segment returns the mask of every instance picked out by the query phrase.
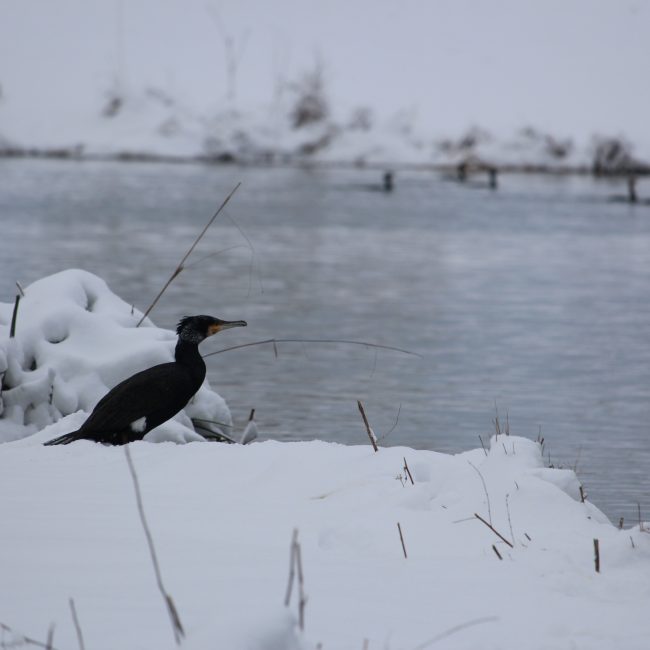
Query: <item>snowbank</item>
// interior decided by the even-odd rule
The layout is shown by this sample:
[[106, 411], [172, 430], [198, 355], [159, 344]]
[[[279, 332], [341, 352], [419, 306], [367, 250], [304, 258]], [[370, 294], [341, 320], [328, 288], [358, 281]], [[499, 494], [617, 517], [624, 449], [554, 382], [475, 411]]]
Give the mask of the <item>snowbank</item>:
[[[166, 588], [173, 597], [187, 635], [182, 647], [274, 650], [326, 648], [341, 650], [377, 649], [408, 650], [435, 646], [453, 648], [640, 650], [647, 648], [650, 630], [647, 606], [649, 596], [650, 534], [639, 529], [617, 530], [593, 504], [580, 502], [577, 479], [571, 471], [544, 468], [539, 444], [516, 436], [500, 436], [492, 439], [487, 455], [480, 449], [454, 456], [405, 448], [348, 447], [319, 441], [241, 445], [152, 445], [141, 442], [130, 445]], [[78, 647], [67, 599], [74, 599], [88, 649], [175, 648], [164, 604], [157, 590], [123, 450], [82, 441], [67, 447], [44, 447], [39, 443], [73, 427], [76, 416], [69, 416], [29, 438], [0, 446], [2, 552], [0, 559], [2, 621], [18, 632], [44, 641], [49, 624], [56, 623], [54, 646], [62, 648]], [[283, 606], [289, 571], [289, 547], [294, 527], [299, 530], [306, 597], [304, 633], [299, 631], [295, 588], [289, 608]], [[599, 539], [600, 573], [595, 572], [593, 539]], [[491, 522], [502, 538], [476, 518], [474, 513]], [[404, 557], [397, 526], [399, 521], [408, 558]], [[412, 485], [404, 469], [405, 460], [414, 480]]]
[[[67, 415], [76, 414], [67, 422], [71, 430], [77, 429], [97, 402], [112, 387], [134, 373], [156, 364], [172, 361], [176, 339], [175, 332], [156, 328], [148, 318], [140, 328], [136, 326], [142, 314], [113, 294], [103, 280], [85, 271], [69, 270], [42, 279], [28, 286], [19, 304], [14, 338], [9, 337], [14, 304], [0, 303], [0, 376], [3, 382], [0, 397], [0, 442], [24, 437], [35, 432]], [[192, 418], [220, 423], [226, 431], [232, 424], [230, 412], [223, 399], [211, 389], [207, 380], [190, 404], [172, 420], [147, 434], [148, 440], [204, 440], [194, 430]]]

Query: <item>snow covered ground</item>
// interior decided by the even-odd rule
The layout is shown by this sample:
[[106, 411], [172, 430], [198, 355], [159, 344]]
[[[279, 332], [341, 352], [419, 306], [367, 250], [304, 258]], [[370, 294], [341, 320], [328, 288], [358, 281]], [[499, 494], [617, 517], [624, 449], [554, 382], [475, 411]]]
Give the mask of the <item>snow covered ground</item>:
[[[626, 155], [645, 162], [650, 160], [647, 120], [650, 91], [642, 82], [649, 53], [647, 35], [650, 7], [644, 3], [595, 0], [568, 3], [560, 1], [426, 2], [359, 1], [353, 4], [339, 0], [315, 5], [289, 0], [267, 3], [243, 0], [169, 2], [108, 0], [61, 0], [57, 3], [35, 0], [29, 3], [3, 2], [0, 24], [0, 151], [17, 153], [31, 150], [77, 156], [160, 156], [265, 162], [300, 161], [393, 164], [454, 164], [465, 157], [491, 164], [560, 169], [592, 166], [598, 145], [612, 140], [623, 146]], [[296, 128], [296, 108], [305, 98], [311, 107], [320, 102], [323, 115]]]
[[[291, 443], [263, 442], [244, 446], [213, 443], [164, 444], [135, 443], [130, 446], [166, 589], [172, 596], [186, 634], [182, 647], [274, 650], [327, 648], [358, 650], [364, 647], [401, 650], [432, 647], [486, 649], [646, 649], [650, 633], [647, 605], [649, 596], [650, 534], [636, 527], [618, 531], [593, 504], [580, 502], [578, 481], [572, 471], [544, 468], [538, 443], [514, 436], [500, 436], [492, 439], [487, 456], [481, 448], [454, 456], [397, 447], [373, 451], [370, 445], [349, 447], [319, 441]], [[67, 599], [74, 598], [87, 649], [174, 648], [172, 629], [156, 584], [123, 448], [106, 447], [83, 441], [66, 447], [45, 448], [40, 443], [77, 425], [79, 417], [69, 416], [29, 438], [0, 446], [0, 519], [3, 523], [3, 551], [0, 557], [0, 620], [17, 632], [44, 641], [49, 624], [55, 624], [54, 647], [78, 647]], [[294, 527], [299, 530], [306, 599], [304, 633], [298, 627], [297, 585], [288, 608], [283, 605], [289, 574], [289, 549]], [[595, 572], [593, 539], [599, 539], [600, 573]], [[475, 517], [475, 513], [490, 522], [507, 543]], [[397, 524], [401, 524], [407, 559], [404, 555]], [[405, 459], [415, 483], [411, 484], [404, 469]]]
[[[650, 594], [650, 526], [645, 522], [619, 530], [592, 504], [584, 500], [574, 471], [544, 467], [541, 443], [509, 435], [495, 436], [481, 448], [454, 455], [397, 447], [346, 446], [324, 442], [225, 444], [204, 442], [193, 430], [192, 417], [231, 418], [224, 402], [205, 384], [194, 403], [176, 420], [129, 447], [167, 593], [173, 598], [185, 632], [183, 648], [290, 650], [380, 648], [402, 650], [421, 648], [643, 650], [650, 639], [647, 605]], [[152, 326], [135, 328], [139, 316], [97, 277], [82, 271], [65, 271], [27, 286], [19, 307], [15, 338], [8, 339], [12, 305], [0, 305], [0, 361], [5, 380], [0, 432], [0, 506], [3, 528], [0, 558], [0, 644], [7, 648], [27, 637], [44, 642], [51, 625], [55, 625], [53, 648], [79, 647], [68, 601], [73, 599], [87, 649], [175, 648], [171, 624], [156, 581], [124, 449], [82, 441], [64, 447], [44, 447], [41, 443], [78, 427], [96, 400], [122, 377], [171, 355], [174, 334]], [[290, 542], [297, 528], [304, 579], [304, 630], [300, 629], [297, 583], [288, 607], [283, 604], [289, 576]], [[599, 540], [599, 568], [596, 572], [594, 540]]]

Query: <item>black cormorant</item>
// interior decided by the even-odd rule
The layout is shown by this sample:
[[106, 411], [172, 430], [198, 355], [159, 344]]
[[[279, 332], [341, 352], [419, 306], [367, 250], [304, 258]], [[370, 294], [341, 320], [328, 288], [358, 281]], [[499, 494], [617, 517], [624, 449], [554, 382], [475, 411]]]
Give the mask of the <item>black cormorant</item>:
[[175, 350], [175, 361], [154, 366], [138, 373], [119, 383], [100, 400], [89, 417], [77, 431], [71, 432], [44, 443], [46, 445], [68, 444], [77, 440], [84, 439], [115, 445], [119, 445], [142, 439], [147, 432], [165, 422], [183, 409], [202, 384], [206, 374], [206, 367], [197, 347], [204, 339], [225, 329], [247, 325], [246, 321], [225, 321], [205, 315], [182, 318], [177, 327], [178, 340]]

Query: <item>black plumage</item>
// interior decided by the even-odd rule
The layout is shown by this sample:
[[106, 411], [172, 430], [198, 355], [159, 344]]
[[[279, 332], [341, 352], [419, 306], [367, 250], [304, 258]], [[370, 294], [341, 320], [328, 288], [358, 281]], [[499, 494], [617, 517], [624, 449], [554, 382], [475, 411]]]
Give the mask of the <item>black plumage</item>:
[[138, 373], [119, 383], [102, 398], [79, 430], [65, 434], [43, 444], [48, 445], [68, 444], [77, 440], [84, 439], [115, 445], [119, 445], [142, 439], [147, 432], [170, 419], [184, 407], [198, 390], [205, 379], [206, 367], [198, 349], [199, 343], [209, 336], [225, 329], [246, 325], [246, 321], [225, 321], [209, 316], [201, 315], [183, 318], [177, 326], [178, 341], [175, 350], [175, 361], [154, 366]]

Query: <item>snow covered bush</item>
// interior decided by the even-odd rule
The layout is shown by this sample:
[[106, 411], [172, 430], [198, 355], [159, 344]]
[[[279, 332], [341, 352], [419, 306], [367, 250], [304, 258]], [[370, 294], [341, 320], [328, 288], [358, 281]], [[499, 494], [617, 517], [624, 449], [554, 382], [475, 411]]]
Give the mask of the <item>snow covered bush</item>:
[[291, 112], [291, 122], [294, 129], [298, 129], [310, 124], [324, 121], [329, 116], [329, 106], [325, 91], [323, 68], [322, 64], [317, 63], [313, 69], [303, 74], [301, 78], [291, 86], [296, 95], [296, 100]]
[[622, 138], [618, 137], [595, 137], [593, 144], [593, 171], [596, 175], [624, 173], [634, 167], [630, 144]]
[[[67, 270], [42, 279], [27, 287], [18, 307], [15, 337], [10, 338], [13, 303], [0, 303], [0, 442], [22, 438], [35, 432], [67, 415], [80, 411], [78, 426], [102, 396], [111, 388], [130, 375], [153, 365], [173, 360], [176, 336], [172, 331], [156, 328], [148, 318], [141, 327], [135, 327], [142, 315], [110, 291], [105, 282], [93, 274], [79, 270]], [[210, 389], [207, 380], [188, 406], [173, 419], [147, 434], [147, 440], [203, 440], [194, 430], [192, 418], [222, 423], [226, 429], [231, 425], [231, 415], [223, 399]]]

